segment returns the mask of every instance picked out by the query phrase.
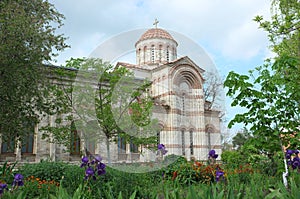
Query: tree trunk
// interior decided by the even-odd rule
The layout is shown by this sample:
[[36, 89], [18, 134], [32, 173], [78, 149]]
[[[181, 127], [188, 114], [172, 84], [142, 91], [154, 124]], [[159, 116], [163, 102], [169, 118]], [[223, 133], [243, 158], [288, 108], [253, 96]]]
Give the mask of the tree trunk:
[[109, 140], [110, 139], [106, 138], [106, 143], [107, 153], [108, 165], [112, 165], [111, 164], [110, 149]]

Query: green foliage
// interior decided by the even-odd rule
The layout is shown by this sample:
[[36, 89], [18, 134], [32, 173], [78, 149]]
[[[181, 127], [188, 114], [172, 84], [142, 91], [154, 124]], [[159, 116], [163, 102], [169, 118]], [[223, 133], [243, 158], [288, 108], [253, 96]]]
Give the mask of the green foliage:
[[252, 139], [251, 133], [245, 128], [243, 129], [241, 130], [243, 131], [239, 131], [232, 139], [232, 141], [233, 147], [237, 147], [237, 149], [240, 149], [251, 137]]
[[262, 16], [257, 16], [254, 20], [258, 22], [261, 28], [265, 29], [268, 33], [272, 49], [277, 55], [273, 60], [266, 60], [264, 65], [255, 68], [255, 70], [249, 71], [249, 75], [241, 75], [234, 72], [229, 73], [223, 85], [228, 88], [227, 95], [233, 98], [232, 106], [240, 106], [247, 109], [246, 113], [236, 115], [234, 119], [229, 123], [229, 127], [236, 123], [242, 123], [251, 127], [251, 131], [256, 139], [256, 147], [267, 153], [273, 153], [281, 150], [282, 145], [289, 146], [296, 149], [299, 145], [300, 133], [294, 133], [299, 131], [300, 102], [299, 104], [300, 92], [299, 86], [300, 82], [300, 60], [299, 37], [300, 5], [297, 0], [273, 0], [272, 7], [273, 11], [271, 21], [265, 21]]
[[[76, 126], [77, 129], [85, 129], [81, 132], [86, 132], [83, 136], [84, 139], [89, 139], [106, 142], [109, 164], [110, 162], [110, 150], [109, 146], [111, 141], [117, 141], [118, 136], [125, 138], [127, 142], [133, 143], [137, 145], [141, 144], [150, 145], [156, 143], [156, 131], [157, 121], [151, 119], [152, 105], [152, 99], [147, 95], [147, 91], [150, 85], [149, 81], [138, 81], [134, 78], [132, 73], [124, 67], [120, 66], [116, 67], [107, 62], [105, 62], [100, 59], [91, 59], [80, 58], [78, 59], [70, 59], [67, 63], [67, 68], [77, 69], [76, 79], [72, 84], [70, 89], [72, 98], [69, 106], [73, 111], [69, 113], [76, 113]], [[68, 136], [68, 131], [60, 131], [55, 127], [57, 133], [52, 134], [55, 140], [60, 140], [63, 144], [64, 138]], [[91, 80], [97, 80], [93, 82], [87, 82], [82, 80]], [[71, 120], [75, 118], [69, 116]], [[62, 121], [60, 123], [69, 123]], [[69, 126], [65, 126], [67, 130]], [[91, 126], [91, 120], [93, 124]], [[72, 76], [70, 79], [73, 80]]]
[[21, 172], [24, 177], [24, 178], [28, 178], [32, 176], [39, 178], [43, 180], [54, 180], [59, 182], [64, 175], [67, 170], [71, 165], [68, 164], [63, 162], [59, 162], [43, 161], [39, 162], [41, 163], [33, 164], [26, 164], [20, 168], [19, 169], [18, 171], [20, 174]]
[[[48, 190], [49, 183], [36, 183], [38, 182], [44, 182], [31, 177], [25, 180], [25, 186], [11, 192], [4, 192], [3, 198], [60, 198], [84, 198], [91, 199], [106, 198], [110, 199], [121, 198], [169, 198], [178, 199], [185, 198], [189, 199], [206, 198], [244, 198], [248, 199], [257, 198], [299, 198], [299, 189], [300, 177], [297, 171], [292, 172], [289, 179], [291, 186], [287, 189], [278, 178], [281, 176], [270, 176], [262, 172], [257, 172], [252, 165], [241, 164], [234, 168], [230, 168], [230, 163], [221, 167], [227, 166], [224, 170], [226, 174], [226, 181], [203, 183], [204, 181], [191, 182], [190, 171], [185, 170], [190, 166], [198, 175], [205, 176], [211, 165], [207, 166], [199, 162], [189, 162], [184, 158], [179, 158], [173, 155], [168, 157], [169, 161], [177, 160], [169, 169], [177, 169], [178, 173], [177, 177], [173, 180], [171, 176], [166, 175], [168, 167], [154, 172], [144, 173], [130, 173], [124, 172], [108, 167], [107, 168], [107, 173], [96, 180], [84, 181], [84, 169], [76, 165], [71, 165], [59, 162], [53, 164], [53, 167], [61, 166], [64, 167], [64, 172], [54, 170], [51, 172], [57, 172], [64, 176], [60, 183], [60, 187], [53, 186]], [[35, 171], [39, 167], [48, 168], [45, 162], [37, 163]], [[23, 172], [27, 169], [32, 170], [29, 166], [25, 165], [18, 170]], [[269, 169], [272, 165], [264, 164], [265, 169]], [[41, 184], [41, 188], [36, 188]]]
[[52, 93], [56, 90], [50, 84], [45, 74], [48, 74], [50, 68], [42, 65], [52, 60], [54, 54], [54, 50], [60, 51], [67, 47], [64, 42], [65, 38], [61, 35], [56, 35], [56, 29], [61, 26], [63, 17], [49, 2], [42, 0], [29, 1], [17, 0], [4, 0], [0, 2], [0, 98], [1, 102], [0, 115], [0, 130], [3, 141], [10, 141], [16, 138], [21, 140], [27, 137], [29, 133], [27, 130], [28, 124], [35, 124], [39, 122], [43, 114], [53, 114], [56, 110], [56, 99], [52, 97]]
[[23, 191], [27, 193], [26, 196], [28, 198], [49, 198], [47, 197], [51, 194], [54, 194], [58, 188], [59, 184], [60, 183], [53, 180], [43, 180], [39, 178], [34, 178], [36, 177], [32, 176], [26, 179], [25, 178], [24, 186], [18, 188], [21, 192]]
[[229, 165], [233, 168], [239, 167], [237, 166], [240, 165], [245, 161], [243, 161], [243, 157], [240, 152], [236, 151], [223, 151], [221, 155], [222, 162], [225, 164]]
[[13, 182], [14, 174], [13, 170], [14, 170], [17, 163], [18, 162], [13, 163], [3, 162], [5, 163], [1, 166], [0, 167], [0, 184], [1, 182], [4, 183], [11, 184]]

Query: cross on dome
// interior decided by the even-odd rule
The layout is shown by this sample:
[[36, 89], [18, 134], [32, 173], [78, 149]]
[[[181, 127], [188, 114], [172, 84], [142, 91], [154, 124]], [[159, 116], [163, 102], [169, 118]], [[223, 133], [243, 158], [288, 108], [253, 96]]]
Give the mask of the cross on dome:
[[157, 28], [157, 24], [160, 22], [156, 19], [158, 18], [156, 18], [153, 24], [155, 27], [156, 28]]

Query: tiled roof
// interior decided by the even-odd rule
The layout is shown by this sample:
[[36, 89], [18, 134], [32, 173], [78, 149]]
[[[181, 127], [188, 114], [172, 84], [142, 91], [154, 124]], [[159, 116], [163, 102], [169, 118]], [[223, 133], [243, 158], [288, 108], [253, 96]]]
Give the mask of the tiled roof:
[[147, 30], [140, 38], [137, 43], [144, 40], [155, 38], [169, 39], [174, 41], [176, 42], [172, 36], [166, 31], [162, 29], [158, 28], [153, 28], [148, 30]]
[[122, 66], [126, 68], [134, 68], [137, 66], [134, 64], [122, 62], [118, 62], [116, 65], [118, 68], [118, 66]]

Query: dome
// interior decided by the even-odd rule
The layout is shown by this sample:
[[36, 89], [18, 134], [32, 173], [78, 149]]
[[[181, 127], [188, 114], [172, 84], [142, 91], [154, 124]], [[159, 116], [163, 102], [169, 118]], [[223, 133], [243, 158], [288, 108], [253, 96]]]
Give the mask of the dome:
[[177, 45], [177, 43], [171, 35], [166, 31], [162, 29], [158, 28], [154, 28], [147, 30], [140, 38], [136, 43], [136, 44], [140, 42], [141, 41], [149, 39], [157, 38], [162, 39], [168, 39], [174, 41]]
[[136, 52], [136, 62], [138, 66], [149, 67], [146, 69], [152, 69], [160, 64], [163, 64], [168, 63], [176, 59], [177, 57], [177, 48], [178, 44], [170, 34], [166, 31], [162, 29], [158, 28], [152, 28], [143, 33], [141, 37], [139, 39], [135, 44]]

